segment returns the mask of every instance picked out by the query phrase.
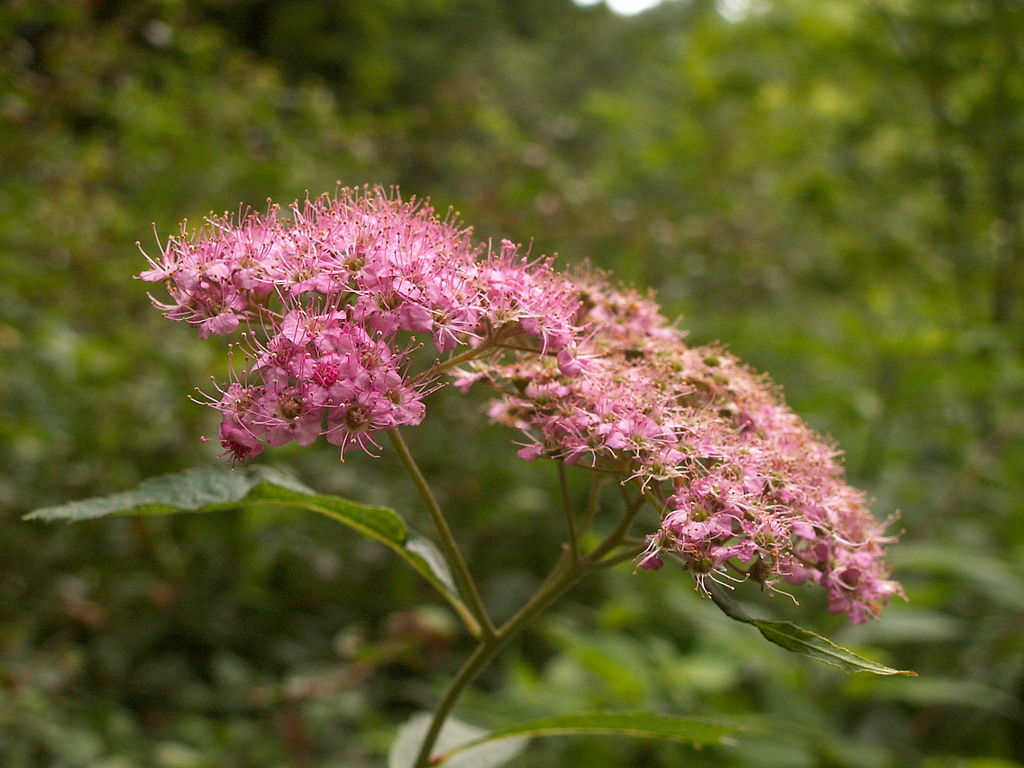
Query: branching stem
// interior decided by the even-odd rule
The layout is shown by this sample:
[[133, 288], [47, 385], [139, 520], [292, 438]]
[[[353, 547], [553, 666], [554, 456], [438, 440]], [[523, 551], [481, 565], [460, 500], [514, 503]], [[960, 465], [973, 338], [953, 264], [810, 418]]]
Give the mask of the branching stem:
[[496, 346], [498, 340], [498, 336], [492, 336], [484, 341], [480, 344], [460, 354], [438, 363], [425, 371], [417, 378], [420, 380], [430, 380], [437, 375], [449, 369], [479, 357]]
[[487, 614], [475, 583], [464, 560], [445, 517], [429, 486], [404, 441], [398, 427], [386, 431], [407, 473], [411, 478], [430, 514], [438, 534], [445, 557], [453, 572], [460, 590], [467, 601], [478, 626], [467, 626], [471, 633], [483, 640], [494, 638], [495, 628]]
[[[637, 504], [631, 505], [618, 525], [597, 547], [585, 556], [579, 557], [577, 544], [577, 557], [570, 559], [573, 550], [567, 546], [537, 591], [521, 609], [491, 635], [482, 637], [479, 644], [456, 675], [436, 708], [414, 764], [414, 768], [427, 768], [438, 763], [432, 761], [432, 751], [445, 721], [465, 689], [496, 656], [514, 636], [587, 574], [605, 569], [636, 555], [637, 547], [631, 546], [625, 552], [608, 555], [625, 542], [625, 537], [643, 502], [642, 496]], [[601, 477], [591, 487], [591, 505], [596, 509]], [[588, 509], [587, 523], [594, 513]]]

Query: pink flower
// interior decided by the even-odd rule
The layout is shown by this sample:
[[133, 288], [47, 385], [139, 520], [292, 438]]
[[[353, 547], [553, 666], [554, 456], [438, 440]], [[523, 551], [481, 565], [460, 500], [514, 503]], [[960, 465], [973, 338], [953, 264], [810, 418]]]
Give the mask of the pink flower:
[[[635, 564], [646, 571], [658, 568], [671, 557], [693, 574], [699, 590], [707, 592], [707, 582], [751, 578], [774, 590], [781, 581], [813, 581], [828, 589], [830, 610], [845, 611], [855, 623], [875, 614], [901, 588], [889, 578], [883, 559], [885, 536], [864, 505], [862, 495], [845, 484], [836, 450], [806, 427], [765, 379], [719, 348], [686, 346], [684, 333], [666, 322], [651, 299], [612, 287], [602, 276], [585, 273], [574, 277], [581, 308], [573, 322], [581, 328], [556, 356], [555, 364], [546, 356], [520, 352], [511, 361], [495, 358], [474, 362], [455, 375], [461, 389], [484, 380], [502, 393], [489, 411], [493, 419], [519, 430], [527, 440], [518, 455], [526, 460], [546, 456], [625, 476], [659, 501], [663, 519]], [[529, 316], [519, 321], [526, 332], [538, 332]], [[513, 277], [501, 274], [501, 286], [513, 285]]]
[[[780, 582], [813, 582], [828, 591], [830, 609], [862, 622], [901, 590], [884, 565], [885, 529], [870, 516], [861, 493], [846, 484], [836, 448], [813, 432], [788, 408], [770, 382], [718, 347], [688, 347], [685, 333], [666, 320], [651, 296], [614, 287], [602, 273], [556, 273], [550, 259], [530, 259], [506, 239], [496, 251], [477, 245], [451, 214], [439, 219], [430, 206], [375, 187], [326, 196], [233, 219], [210, 217], [202, 231], [170, 237], [139, 277], [165, 286], [170, 300], [154, 303], [170, 318], [194, 325], [202, 338], [241, 332], [244, 361], [208, 404], [221, 412], [220, 441], [232, 462], [256, 457], [267, 445], [310, 444], [322, 437], [342, 451], [376, 452], [378, 432], [423, 421], [427, 398], [444, 371], [462, 392], [481, 382], [498, 391], [489, 416], [521, 433], [518, 455], [525, 460], [549, 458], [616, 475], [652, 499], [662, 517], [636, 564], [655, 571], [671, 558], [690, 571], [702, 592], [710, 582], [749, 577], [774, 590]], [[417, 373], [413, 351], [432, 347], [439, 358]]]
[[239, 424], [230, 420], [226, 420], [221, 424], [220, 435], [220, 441], [225, 450], [220, 456], [229, 456], [233, 462], [244, 461], [262, 453], [263, 448], [258, 438], [245, 428]]

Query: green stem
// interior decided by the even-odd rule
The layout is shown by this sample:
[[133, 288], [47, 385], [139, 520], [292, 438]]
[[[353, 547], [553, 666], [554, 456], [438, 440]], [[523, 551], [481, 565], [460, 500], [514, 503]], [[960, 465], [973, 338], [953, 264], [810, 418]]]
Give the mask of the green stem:
[[601, 489], [607, 481], [607, 477], [603, 476], [598, 473], [592, 473], [586, 508], [581, 522], [578, 528], [578, 535], [582, 536], [586, 531], [595, 516], [600, 504], [600, 493]]
[[478, 345], [443, 362], [438, 362], [430, 368], [418, 375], [417, 381], [429, 381], [439, 374], [456, 366], [481, 356], [498, 345], [502, 338], [507, 337], [508, 329], [499, 329]]
[[623, 543], [627, 533], [642, 506], [643, 499], [641, 498], [639, 503], [628, 506], [626, 513], [615, 528], [598, 547], [588, 554], [586, 560], [599, 563], [604, 556], [613, 549]]
[[398, 427], [386, 431], [406, 471], [416, 487], [430, 514], [438, 534], [447, 561], [465, 598], [479, 626], [466, 625], [472, 634], [485, 640], [494, 636], [495, 628], [487, 614], [475, 583], [459, 550], [451, 530], [429, 486], [404, 441]]
[[600, 562], [601, 568], [611, 567], [625, 561], [634, 559], [645, 551], [647, 545], [641, 545], [630, 548], [623, 552], [609, 556]]
[[427, 768], [434, 764], [431, 753], [445, 721], [464, 690], [517, 633], [588, 573], [609, 567], [634, 554], [633, 549], [621, 556], [603, 557], [623, 542], [623, 538], [640, 507], [630, 509], [615, 530], [589, 554], [572, 562], [568, 568], [563, 570], [568, 552], [567, 547], [539, 589], [523, 607], [489, 637], [484, 637], [456, 675], [436, 708], [414, 764], [414, 768]]
[[552, 581], [543, 589], [537, 592], [526, 605], [500, 628], [493, 637], [482, 640], [455, 677], [437, 707], [414, 764], [414, 768], [428, 768], [431, 764], [431, 752], [445, 721], [464, 690], [503, 648], [514, 635], [582, 577], [591, 567], [590, 562], [584, 567], [581, 561]]
[[642, 490], [643, 495], [659, 514], [661, 516], [665, 507], [665, 502], [657, 496], [648, 490]]
[[576, 528], [568, 484], [566, 469], [564, 464], [560, 461], [556, 463], [558, 472], [560, 489], [568, 530], [568, 542], [571, 554], [572, 562], [575, 563], [579, 558]]

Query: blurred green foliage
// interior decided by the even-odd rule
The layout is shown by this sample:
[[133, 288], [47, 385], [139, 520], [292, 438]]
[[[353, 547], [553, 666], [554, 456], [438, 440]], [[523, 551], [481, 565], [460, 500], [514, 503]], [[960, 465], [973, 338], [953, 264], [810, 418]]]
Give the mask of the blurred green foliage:
[[[794, 619], [882, 661], [920, 672], [920, 680], [850, 678], [787, 656], [695, 596], [686, 573], [616, 574], [577, 589], [471, 694], [459, 717], [480, 725], [602, 706], [733, 717], [749, 726], [736, 745], [712, 750], [594, 738], [537, 743], [517, 765], [1006, 768], [1024, 764], [1024, 53], [1024, 6], [1014, 0], [675, 0], [631, 19], [563, 0], [386, 0], [364, 3], [264, 0], [9, 0], [0, 7], [0, 489], [0, 765], [77, 767], [378, 766], [398, 722], [431, 705], [465, 649], [448, 613], [385, 551], [319, 519], [246, 518], [100, 521], [62, 529], [18, 520], [31, 507], [128, 487], [144, 476], [217, 461], [197, 436], [215, 431], [213, 415], [184, 397], [225, 366], [220, 347], [161, 319], [132, 275], [144, 264], [132, 242], [150, 250], [185, 217], [332, 190], [334, 184], [385, 183], [459, 207], [481, 237], [512, 237], [571, 263], [588, 259], [639, 286], [651, 286], [702, 343], [717, 338], [782, 384], [793, 407], [845, 447], [851, 480], [873, 494], [877, 515], [901, 512], [891, 559], [911, 598], [891, 608], [880, 623], [853, 628], [826, 614], [818, 595], [800, 592], [800, 608], [742, 591], [761, 613]], [[515, 461], [507, 434], [483, 425], [475, 403], [438, 393], [429, 423], [413, 436], [496, 613], [509, 614], [554, 557], [560, 530], [551, 468]], [[338, 465], [333, 450], [278, 450], [268, 460], [291, 467], [317, 488], [422, 514], [392, 458]]]

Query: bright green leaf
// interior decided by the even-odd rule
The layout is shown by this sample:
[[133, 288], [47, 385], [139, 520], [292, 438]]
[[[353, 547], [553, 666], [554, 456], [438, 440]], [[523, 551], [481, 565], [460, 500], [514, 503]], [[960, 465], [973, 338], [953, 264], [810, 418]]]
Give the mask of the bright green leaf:
[[38, 509], [26, 515], [24, 519], [49, 521], [62, 520], [72, 522], [97, 518], [113, 514], [156, 514], [176, 512], [198, 512], [215, 511], [210, 507], [238, 508], [236, 502], [241, 501], [257, 484], [266, 483], [297, 492], [313, 495], [313, 491], [288, 475], [268, 467], [255, 466], [234, 470], [194, 469], [147, 479], [131, 490], [100, 497], [71, 502], [67, 504]]
[[50, 521], [63, 520], [72, 522], [112, 515], [143, 515], [185, 512], [204, 513], [245, 509], [290, 509], [316, 512], [332, 518], [392, 549], [425, 578], [444, 596], [471, 627], [477, 626], [458, 595], [445, 560], [430, 541], [410, 531], [398, 513], [388, 508], [364, 505], [336, 496], [318, 494], [285, 473], [267, 467], [255, 466], [231, 470], [192, 470], [148, 479], [132, 490], [35, 510], [25, 519]]
[[719, 590], [711, 589], [711, 596], [717, 606], [728, 616], [737, 621], [753, 625], [767, 640], [792, 652], [801, 654], [851, 673], [865, 671], [880, 675], [899, 675], [916, 676], [916, 672], [905, 670], [898, 670], [867, 660], [821, 636], [787, 621], [770, 621], [754, 619], [748, 615], [734, 602]]

